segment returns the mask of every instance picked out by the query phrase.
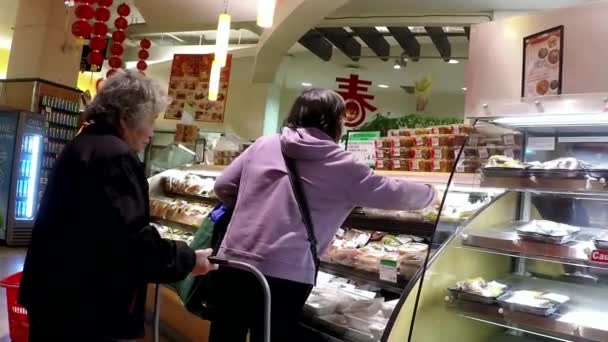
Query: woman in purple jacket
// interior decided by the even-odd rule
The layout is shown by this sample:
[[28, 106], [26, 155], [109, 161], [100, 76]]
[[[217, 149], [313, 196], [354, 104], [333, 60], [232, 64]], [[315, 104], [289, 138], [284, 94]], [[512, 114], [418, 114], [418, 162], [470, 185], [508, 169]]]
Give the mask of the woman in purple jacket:
[[[306, 91], [296, 100], [286, 121], [286, 126], [280, 135], [262, 137], [230, 165], [216, 181], [214, 189], [224, 205], [235, 210], [218, 255], [228, 259], [246, 262], [258, 268], [267, 278], [272, 292], [272, 342], [291, 340], [303, 306], [313, 286], [315, 275], [315, 268], [306, 230], [290, 182], [286, 165], [282, 153], [293, 159], [309, 206], [320, 254], [326, 251], [335, 233], [355, 206], [395, 210], [409, 210], [422, 209], [435, 202], [435, 191], [431, 186], [378, 176], [366, 165], [356, 162], [351, 153], [344, 151], [337, 143], [340, 137], [345, 109], [344, 100], [332, 90], [311, 89]], [[217, 319], [212, 322], [210, 341], [215, 342], [244, 342], [248, 331], [252, 342], [261, 341], [263, 294], [254, 277], [242, 272], [221, 268], [215, 273], [210, 296], [219, 310]]]

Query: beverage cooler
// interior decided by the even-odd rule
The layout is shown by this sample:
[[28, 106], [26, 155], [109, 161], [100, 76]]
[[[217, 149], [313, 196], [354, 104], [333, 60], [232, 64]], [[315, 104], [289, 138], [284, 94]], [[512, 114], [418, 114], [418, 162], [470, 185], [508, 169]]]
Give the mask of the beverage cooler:
[[40, 187], [41, 179], [41, 166], [43, 150], [45, 121], [43, 116], [37, 113], [13, 111], [0, 111], [0, 239], [5, 241], [9, 245], [27, 245], [31, 238], [31, 233], [36, 217], [41, 195]]

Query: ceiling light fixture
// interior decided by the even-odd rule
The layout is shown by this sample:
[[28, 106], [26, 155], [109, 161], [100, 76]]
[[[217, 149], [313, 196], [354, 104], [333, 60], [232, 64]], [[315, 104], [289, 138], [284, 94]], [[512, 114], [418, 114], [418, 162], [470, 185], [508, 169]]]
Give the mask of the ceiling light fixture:
[[400, 69], [401, 69], [401, 63], [400, 59], [399, 59], [395, 60], [395, 62], [393, 68], [397, 70]]
[[460, 63], [459, 60], [455, 59], [451, 59], [446, 63], [453, 64], [458, 64]]
[[221, 67], [216, 59], [212, 63], [209, 85], [208, 98], [211, 101], [217, 101], [219, 92], [220, 79], [221, 71]]
[[276, 5], [276, 0], [257, 0], [257, 25], [263, 28], [268, 28], [272, 27]]
[[312, 85], [312, 83], [306, 82], [302, 82], [301, 85], [305, 87], [311, 87]]
[[231, 16], [225, 12], [220, 14], [218, 24], [216, 35], [215, 54], [214, 58], [220, 67], [225, 67], [227, 58], [229, 42], [230, 34]]
[[461, 89], [466, 92], [468, 88], [466, 87], [462, 87]]
[[383, 89], [389, 88], [389, 86], [385, 84], [378, 84], [379, 89], [380, 88], [385, 88]]

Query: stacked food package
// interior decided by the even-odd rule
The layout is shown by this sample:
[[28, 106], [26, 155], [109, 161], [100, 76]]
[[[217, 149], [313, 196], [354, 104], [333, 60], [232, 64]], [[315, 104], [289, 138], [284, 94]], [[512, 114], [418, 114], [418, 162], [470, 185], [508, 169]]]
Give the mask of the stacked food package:
[[376, 142], [376, 169], [383, 170], [418, 171], [423, 172], [451, 172], [458, 151], [465, 142], [469, 134], [475, 131], [474, 127], [467, 125], [447, 125], [426, 128], [406, 129], [389, 131], [389, 137], [383, 138]]
[[349, 335], [357, 340], [364, 341], [379, 341], [397, 304], [398, 299], [387, 301], [375, 292], [366, 290], [349, 283], [347, 279], [334, 277], [321, 273], [318, 286], [314, 288], [305, 305], [305, 315], [316, 318], [340, 335]]
[[211, 211], [213, 207], [207, 205], [188, 202], [181, 200], [165, 198], [154, 198], [150, 200], [150, 212], [152, 217], [171, 221], [195, 227], [199, 227], [201, 225], [205, 218]]
[[486, 165], [489, 159], [494, 156], [502, 156], [515, 159], [520, 159], [523, 141], [523, 135], [516, 133], [501, 134], [503, 135], [488, 137], [490, 136], [479, 134], [472, 134], [463, 150], [462, 156], [456, 167], [456, 172], [474, 173]]
[[215, 178], [202, 176], [191, 172], [175, 171], [163, 178], [163, 188], [166, 193], [184, 194], [188, 195], [199, 196], [210, 198], [215, 198], [215, 195], [213, 191], [215, 182]]
[[380, 232], [373, 232], [350, 229], [345, 230], [341, 229], [334, 239], [326, 255], [322, 256], [323, 261], [352, 267], [364, 271], [375, 273], [379, 273], [381, 262], [384, 260], [395, 262], [398, 274], [406, 278], [411, 278], [425, 259], [428, 248], [421, 238], [409, 235], [392, 235]]
[[194, 236], [191, 232], [187, 232], [183, 230], [169, 227], [155, 223], [152, 223], [152, 226], [156, 228], [159, 232], [162, 238], [186, 242], [188, 244], [190, 244], [194, 238]]

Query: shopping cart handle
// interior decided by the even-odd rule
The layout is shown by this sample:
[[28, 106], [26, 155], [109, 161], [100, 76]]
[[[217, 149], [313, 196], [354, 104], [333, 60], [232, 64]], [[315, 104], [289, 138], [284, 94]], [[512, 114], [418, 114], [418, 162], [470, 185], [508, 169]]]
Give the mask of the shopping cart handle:
[[208, 259], [211, 264], [220, 265], [228, 265], [229, 263], [229, 261], [225, 259], [214, 256], [212, 256], [208, 258]]

